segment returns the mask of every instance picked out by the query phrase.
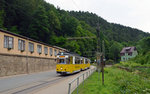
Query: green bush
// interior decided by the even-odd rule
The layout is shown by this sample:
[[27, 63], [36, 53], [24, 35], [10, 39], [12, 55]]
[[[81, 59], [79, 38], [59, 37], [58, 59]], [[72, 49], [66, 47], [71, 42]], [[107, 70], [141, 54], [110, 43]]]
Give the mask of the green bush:
[[106, 61], [106, 65], [109, 64], [114, 64], [114, 60], [109, 59], [109, 60]]
[[140, 65], [150, 64], [150, 52], [145, 53], [147, 54], [140, 54], [136, 56], [136, 57], [131, 59], [128, 61], [127, 62], [131, 64], [134, 62], [135, 63], [142, 64]]

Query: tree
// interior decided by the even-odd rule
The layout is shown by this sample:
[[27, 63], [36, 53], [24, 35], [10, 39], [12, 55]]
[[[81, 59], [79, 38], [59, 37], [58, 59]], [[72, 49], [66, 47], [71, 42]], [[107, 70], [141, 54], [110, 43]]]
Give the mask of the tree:
[[50, 44], [55, 45], [62, 47], [64, 47], [66, 45], [67, 39], [61, 36], [59, 37], [53, 35], [50, 39]]
[[139, 49], [142, 54], [145, 54], [150, 51], [150, 37], [146, 37], [148, 38], [145, 38], [140, 41], [139, 40], [138, 47]]
[[4, 10], [0, 10], [0, 28], [4, 28], [3, 23], [4, 25]]
[[18, 32], [17, 26], [12, 26], [10, 29], [10, 31], [14, 33], [19, 34], [21, 32]]
[[116, 42], [113, 42], [113, 43], [110, 48], [109, 60], [110, 59], [115, 60], [115, 62], [119, 61], [117, 60], [120, 59], [120, 52], [123, 47], [120, 43]]
[[78, 25], [79, 25], [79, 22], [76, 18], [67, 16], [67, 14], [65, 17], [65, 15], [61, 18], [62, 24], [62, 33], [66, 34], [68, 36], [74, 36], [75, 33]]
[[5, 0], [0, 0], [0, 28], [3, 28], [4, 30], [4, 24], [5, 12], [4, 7], [5, 9]]
[[80, 47], [76, 41], [70, 41], [72, 42], [67, 42], [65, 46], [65, 48], [69, 49], [72, 53], [73, 52], [77, 53], [81, 55], [80, 48]]
[[[141, 38], [150, 36], [150, 34], [133, 28], [124, 26], [119, 24], [111, 23], [108, 22], [104, 19], [97, 15], [93, 13], [85, 12], [66, 11], [59, 8], [55, 8], [54, 5], [50, 4], [43, 0], [0, 0], [0, 28], [6, 29], [9, 31], [29, 37], [46, 43], [63, 47], [70, 50], [71, 51], [76, 52], [82, 55], [85, 55], [85, 52], [91, 51], [95, 51], [97, 46], [97, 39], [85, 39], [74, 41], [66, 41], [66, 37], [87, 37], [95, 36], [95, 38], [97, 33], [96, 31], [97, 23], [101, 24], [100, 25], [101, 34], [100, 39], [101, 37], [105, 41], [106, 57], [108, 59], [114, 59], [119, 60], [119, 55], [118, 57], [120, 50], [115, 46], [122, 45], [127, 46], [136, 45], [136, 42], [141, 39]], [[147, 45], [148, 45], [147, 39], [138, 44], [137, 48], [141, 48], [141, 52], [143, 52], [146, 54], [147, 50], [149, 49]]]
[[52, 11], [48, 11], [47, 14], [49, 26], [49, 30], [52, 32], [55, 32], [57, 34], [55, 35], [60, 35], [61, 25], [59, 20], [56, 14], [54, 14], [56, 13]]
[[41, 6], [33, 13], [33, 18], [34, 18], [29, 28], [29, 32], [28, 32], [31, 38], [33, 38], [37, 40], [42, 41], [46, 43], [50, 42], [49, 41], [50, 36], [48, 26], [49, 26], [48, 22], [48, 18], [47, 18], [45, 9]]

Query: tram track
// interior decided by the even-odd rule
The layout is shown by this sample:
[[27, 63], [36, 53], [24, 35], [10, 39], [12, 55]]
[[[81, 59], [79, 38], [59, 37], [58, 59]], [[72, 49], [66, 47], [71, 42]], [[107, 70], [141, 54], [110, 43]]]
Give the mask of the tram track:
[[44, 87], [50, 86], [50, 85], [55, 83], [65, 78], [61, 77], [59, 78], [48, 81], [41, 81], [43, 82], [37, 85], [31, 86], [33, 87], [26, 88], [22, 90], [12, 93], [13, 94], [30, 94], [28, 93], [33, 92]]
[[[76, 78], [82, 74], [88, 72], [89, 70], [90, 69], [86, 70], [85, 70], [75, 74], [68, 76], [68, 78], [61, 81], [51, 86], [44, 88], [32, 93], [33, 94], [67, 94], [68, 92], [68, 83]], [[75, 88], [76, 87], [76, 83], [72, 83], [74, 84], [70, 87]], [[96, 67], [92, 66], [89, 68], [92, 69]], [[82, 81], [82, 80], [83, 79], [79, 80]]]
[[2, 91], [0, 91], [0, 94], [29, 94], [35, 91], [46, 87], [56, 83], [69, 77], [67, 76], [57, 76], [55, 77], [54, 77], [46, 79], [41, 80], [26, 84], [16, 87], [7, 89]]

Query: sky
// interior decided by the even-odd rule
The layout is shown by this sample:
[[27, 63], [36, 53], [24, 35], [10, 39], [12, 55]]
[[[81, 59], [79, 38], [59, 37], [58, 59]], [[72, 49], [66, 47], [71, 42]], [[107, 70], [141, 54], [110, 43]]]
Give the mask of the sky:
[[120, 24], [134, 28], [140, 29], [141, 30], [145, 32], [149, 32], [150, 34], [150, 0], [45, 0], [56, 7], [60, 7], [60, 9], [68, 10], [81, 11], [88, 11], [94, 13], [108, 21], [108, 22]]

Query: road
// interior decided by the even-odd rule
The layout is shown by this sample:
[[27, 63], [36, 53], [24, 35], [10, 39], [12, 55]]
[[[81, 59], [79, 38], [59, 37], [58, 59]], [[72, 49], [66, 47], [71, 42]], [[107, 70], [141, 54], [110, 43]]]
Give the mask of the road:
[[[51, 70], [53, 71], [50, 71], [38, 73], [27, 74], [14, 76], [6, 77], [1, 77], [0, 80], [0, 94], [29, 94], [33, 93], [38, 94], [66, 94], [66, 93], [68, 90], [68, 85], [69, 81], [70, 81], [82, 73], [88, 71], [88, 70], [81, 72], [77, 74], [65, 76], [58, 75], [55, 70]], [[58, 91], [58, 87], [60, 87], [59, 89]]]

